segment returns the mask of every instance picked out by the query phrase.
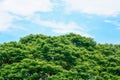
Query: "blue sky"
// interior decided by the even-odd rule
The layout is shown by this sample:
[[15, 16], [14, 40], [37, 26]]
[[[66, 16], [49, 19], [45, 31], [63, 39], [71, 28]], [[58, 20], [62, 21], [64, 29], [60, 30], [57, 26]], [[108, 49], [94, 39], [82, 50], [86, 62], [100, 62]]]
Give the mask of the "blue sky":
[[83, 35], [83, 36], [90, 37], [94, 38], [94, 40], [100, 43], [107, 43], [120, 44], [120, 36], [119, 38], [120, 32], [120, 1], [118, 0], [71, 0], [0, 0], [0, 43], [11, 41], [18, 41], [20, 38], [30, 34], [38, 34], [55, 35], [59, 35], [68, 33], [72, 32]]

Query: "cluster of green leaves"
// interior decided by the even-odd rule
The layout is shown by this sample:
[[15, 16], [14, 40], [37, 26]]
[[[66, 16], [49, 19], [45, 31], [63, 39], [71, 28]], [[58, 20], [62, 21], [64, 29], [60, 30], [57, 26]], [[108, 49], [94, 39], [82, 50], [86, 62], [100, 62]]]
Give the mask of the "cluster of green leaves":
[[46, 36], [41, 34], [37, 35], [32, 34], [20, 39], [18, 42], [11, 42], [0, 44], [0, 80], [120, 80], [120, 45], [106, 44], [99, 44], [95, 42], [92, 38], [87, 38], [79, 35], [77, 34], [72, 33], [68, 34], [59, 36]]

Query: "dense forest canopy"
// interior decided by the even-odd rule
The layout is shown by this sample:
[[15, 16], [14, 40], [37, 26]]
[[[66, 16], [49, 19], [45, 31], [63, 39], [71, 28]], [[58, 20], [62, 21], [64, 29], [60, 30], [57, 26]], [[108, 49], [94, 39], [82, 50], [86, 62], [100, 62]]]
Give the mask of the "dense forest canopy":
[[84, 37], [80, 35], [72, 33], [69, 34], [57, 36], [48, 36], [40, 34], [36, 35], [31, 34], [27, 36], [22, 38], [17, 42], [13, 41], [6, 43], [0, 44], [0, 80], [120, 80], [120, 45], [106, 44], [100, 44], [96, 42], [91, 38]]

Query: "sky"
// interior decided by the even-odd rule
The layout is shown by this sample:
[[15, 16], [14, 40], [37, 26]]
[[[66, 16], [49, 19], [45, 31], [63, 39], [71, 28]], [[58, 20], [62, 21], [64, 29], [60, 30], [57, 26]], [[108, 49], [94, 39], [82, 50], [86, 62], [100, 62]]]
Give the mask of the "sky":
[[101, 43], [105, 43], [120, 44], [120, 0], [0, 0], [0, 43], [2, 43], [12, 41], [18, 41], [20, 38], [30, 34], [43, 34], [52, 36], [61, 35], [73, 32], [73, 33], [80, 34], [80, 35], [93, 38], [96, 42]]

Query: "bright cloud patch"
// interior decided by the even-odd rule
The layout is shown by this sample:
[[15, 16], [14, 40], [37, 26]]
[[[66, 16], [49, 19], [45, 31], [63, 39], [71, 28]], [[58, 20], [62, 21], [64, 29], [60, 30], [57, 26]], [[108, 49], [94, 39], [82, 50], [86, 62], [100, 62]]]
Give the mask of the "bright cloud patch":
[[49, 1], [51, 0], [4, 0], [2, 3], [2, 7], [4, 11], [10, 12], [16, 14], [24, 16], [28, 16], [34, 14], [36, 12], [47, 12], [52, 11], [53, 4]]
[[18, 18], [13, 15], [10, 14], [13, 14], [25, 17], [30, 17], [36, 13], [37, 12], [48, 12], [52, 11], [53, 7], [54, 5], [56, 5], [51, 2], [49, 1], [51, 0], [3, 0], [1, 1], [0, 2], [0, 31], [3, 31], [9, 28], [10, 28], [11, 24], [12, 26], [12, 21], [16, 18]]
[[45, 27], [47, 27], [52, 28], [53, 32], [58, 33], [68, 33], [72, 32], [80, 34], [84, 36], [91, 37], [91, 35], [87, 34], [87, 28], [84, 26], [80, 26], [78, 25], [74, 22], [65, 23], [63, 22], [50, 21], [46, 21], [42, 20], [38, 17], [33, 19], [32, 19], [34, 23], [41, 25]]
[[66, 4], [66, 11], [71, 12], [71, 11], [75, 11], [89, 14], [93, 14], [107, 16], [115, 16], [120, 13], [120, 0], [63, 0]]
[[4, 31], [9, 28], [9, 26], [13, 25], [11, 23], [13, 22], [11, 22], [13, 19], [13, 17], [6, 13], [0, 12], [0, 31]]

